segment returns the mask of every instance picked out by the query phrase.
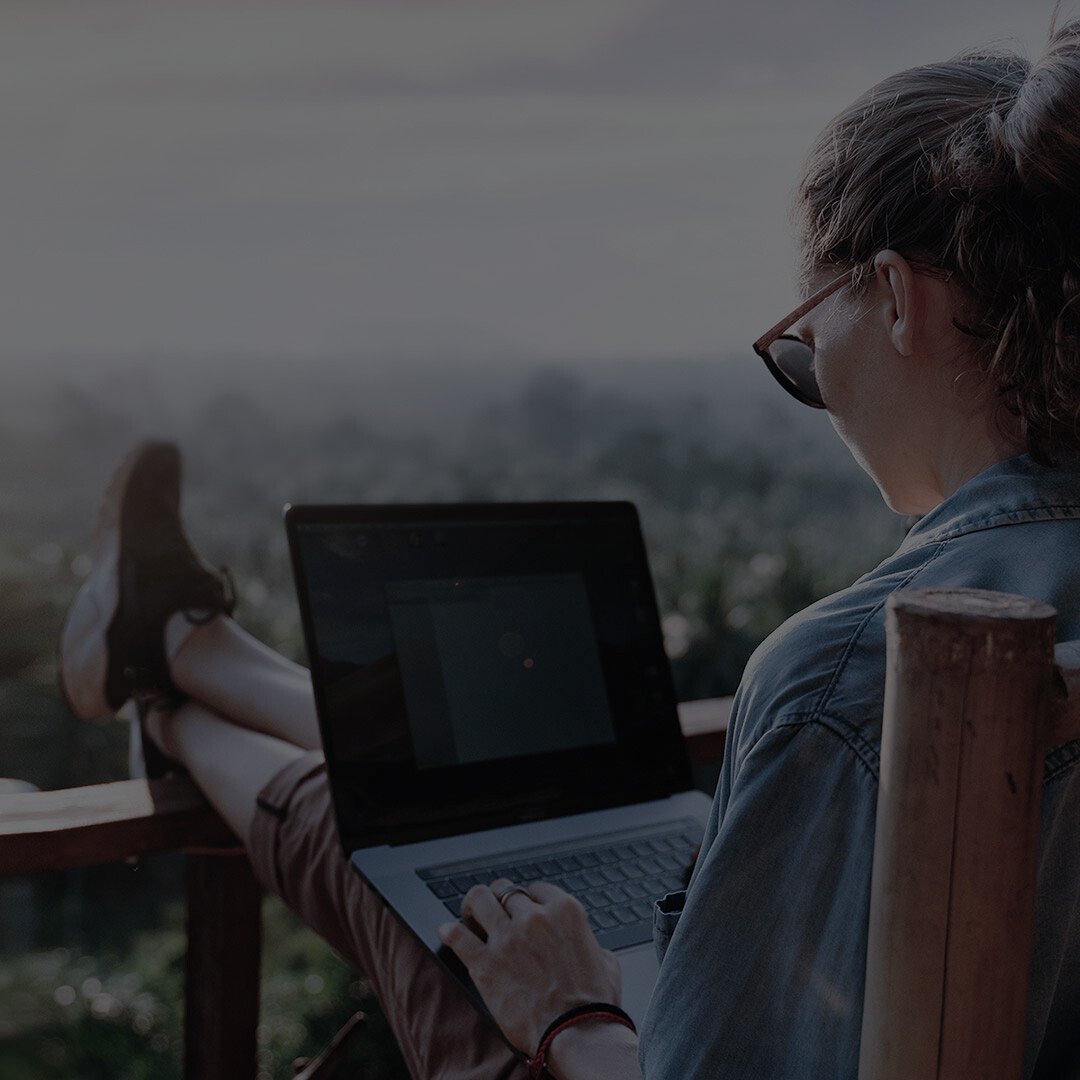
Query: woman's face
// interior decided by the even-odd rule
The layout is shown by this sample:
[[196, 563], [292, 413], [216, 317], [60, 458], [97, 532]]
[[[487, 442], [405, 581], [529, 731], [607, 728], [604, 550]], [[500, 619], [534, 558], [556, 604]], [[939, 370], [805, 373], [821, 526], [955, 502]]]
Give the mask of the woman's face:
[[[814, 347], [814, 370], [831, 422], [862, 468], [873, 478], [890, 508], [904, 514], [924, 514], [985, 465], [1018, 449], [1000, 450], [985, 402], [973, 389], [971, 380], [956, 380], [957, 371], [969, 364], [966, 344], [953, 324], [954, 296], [941, 278], [915, 273], [902, 257], [886, 250], [877, 256], [875, 274], [858, 298], [848, 286], [829, 297], [795, 324], [790, 332]], [[814, 275], [809, 284], [812, 292], [836, 274], [834, 269]]]
[[[850, 287], [845, 287], [810, 312], [792, 328], [791, 333], [810, 344], [814, 351], [814, 373], [833, 426], [861, 465], [878, 484], [887, 503], [895, 510], [893, 474], [898, 471], [890, 458], [904, 447], [896, 438], [897, 430], [907, 426], [888, 404], [905, 408], [890, 391], [887, 349], [892, 349], [870, 294], [862, 298], [854, 298]], [[814, 275], [808, 284], [811, 292], [826, 284], [832, 273], [824, 271]]]

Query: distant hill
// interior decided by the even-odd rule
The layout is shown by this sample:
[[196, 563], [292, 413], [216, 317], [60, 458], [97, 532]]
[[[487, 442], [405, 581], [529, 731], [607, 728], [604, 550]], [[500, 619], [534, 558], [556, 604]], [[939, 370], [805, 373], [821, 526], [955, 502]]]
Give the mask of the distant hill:
[[0, 420], [8, 430], [45, 430], [57, 421], [57, 403], [82, 401], [141, 431], [181, 434], [195, 412], [214, 400], [242, 401], [266, 414], [267, 420], [288, 426], [350, 417], [386, 434], [422, 435], [439, 440], [466, 438], [487, 410], [501, 407], [530, 388], [559, 382], [563, 393], [599, 398], [642, 423], [667, 423], [694, 415], [701, 430], [721, 442], [807, 441], [828, 454], [839, 445], [826, 417], [786, 398], [748, 347], [745, 354], [707, 358], [630, 358], [579, 362], [528, 357], [412, 356], [338, 356], [303, 361], [291, 358], [152, 356], [126, 359], [70, 356], [43, 362], [10, 358], [1, 362], [6, 391], [0, 398]]

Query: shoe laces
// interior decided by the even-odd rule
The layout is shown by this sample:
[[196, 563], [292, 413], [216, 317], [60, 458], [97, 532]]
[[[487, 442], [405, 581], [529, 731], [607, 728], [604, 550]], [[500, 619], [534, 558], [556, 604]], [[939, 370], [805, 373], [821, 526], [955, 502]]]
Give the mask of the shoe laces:
[[219, 615], [231, 616], [236, 607], [237, 593], [234, 577], [229, 567], [220, 566], [216, 576], [208, 575], [205, 579], [207, 604], [196, 603], [184, 609], [184, 615], [188, 622], [197, 626], [206, 625]]

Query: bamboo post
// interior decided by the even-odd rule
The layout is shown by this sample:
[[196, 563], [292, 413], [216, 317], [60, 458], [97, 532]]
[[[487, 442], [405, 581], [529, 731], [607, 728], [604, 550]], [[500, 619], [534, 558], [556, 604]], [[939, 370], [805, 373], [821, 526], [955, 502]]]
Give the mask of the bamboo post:
[[859, 1078], [867, 1080], [1019, 1080], [1022, 1071], [1032, 944], [1043, 765], [1054, 708], [1054, 608], [1027, 598], [972, 589], [922, 589], [895, 593], [887, 604], [887, 670]]

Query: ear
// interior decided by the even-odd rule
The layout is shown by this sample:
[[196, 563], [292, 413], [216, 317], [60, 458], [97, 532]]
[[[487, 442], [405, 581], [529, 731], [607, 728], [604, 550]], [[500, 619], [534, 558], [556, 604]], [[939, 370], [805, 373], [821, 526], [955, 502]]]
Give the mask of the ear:
[[898, 253], [889, 248], [878, 253], [874, 258], [875, 276], [881, 294], [881, 311], [885, 328], [894, 347], [900, 355], [909, 356], [914, 351], [919, 300], [915, 275], [906, 259]]

